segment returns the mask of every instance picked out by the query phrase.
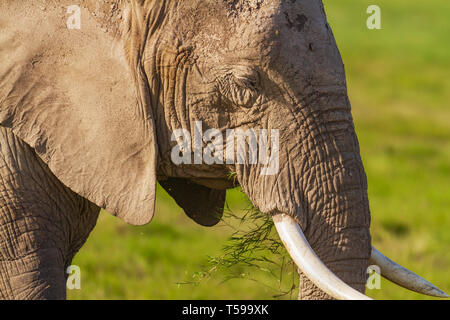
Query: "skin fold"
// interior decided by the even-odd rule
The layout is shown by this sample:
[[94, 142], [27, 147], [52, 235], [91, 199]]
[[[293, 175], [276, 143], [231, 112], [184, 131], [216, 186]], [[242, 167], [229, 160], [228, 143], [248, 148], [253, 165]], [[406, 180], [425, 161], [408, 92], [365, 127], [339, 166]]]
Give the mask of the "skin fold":
[[[216, 225], [223, 210], [226, 189], [235, 186], [229, 179], [230, 171], [236, 173], [235, 179], [256, 207], [266, 214], [286, 213], [297, 221], [315, 252], [330, 270], [355, 289], [364, 292], [371, 247], [369, 206], [366, 180], [348, 99], [344, 67], [321, 1], [278, 0], [100, 1], [79, 1], [82, 25], [80, 30], [69, 30], [65, 23], [68, 17], [66, 9], [73, 1], [19, 1], [5, 0], [0, 3], [0, 23], [5, 31], [0, 36], [0, 100], [1, 150], [0, 271], [0, 298], [65, 298], [64, 270], [94, 227], [100, 207], [131, 224], [140, 225], [150, 222], [154, 212], [155, 188], [157, 180], [193, 220], [205, 226]], [[172, 131], [179, 129], [194, 132], [195, 121], [202, 121], [204, 129], [256, 129], [279, 130], [279, 171], [276, 175], [262, 176], [260, 164], [194, 164], [176, 165], [171, 161]], [[300, 272], [300, 299], [330, 299]]]

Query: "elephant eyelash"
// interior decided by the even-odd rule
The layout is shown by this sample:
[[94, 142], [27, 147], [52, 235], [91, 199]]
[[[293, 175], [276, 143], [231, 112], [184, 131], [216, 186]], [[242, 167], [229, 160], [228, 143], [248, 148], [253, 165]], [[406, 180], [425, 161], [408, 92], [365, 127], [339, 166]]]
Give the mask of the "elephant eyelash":
[[230, 70], [217, 81], [220, 94], [229, 102], [236, 106], [247, 108], [251, 108], [259, 95], [259, 74], [252, 70], [237, 67], [234, 71]]
[[234, 75], [234, 80], [237, 85], [242, 87], [245, 88], [255, 91], [257, 90], [259, 83], [259, 78], [257, 74], [250, 76], [240, 76]]
[[255, 89], [255, 82], [249, 79], [245, 78], [240, 78], [236, 77], [235, 81], [237, 85], [243, 88]]

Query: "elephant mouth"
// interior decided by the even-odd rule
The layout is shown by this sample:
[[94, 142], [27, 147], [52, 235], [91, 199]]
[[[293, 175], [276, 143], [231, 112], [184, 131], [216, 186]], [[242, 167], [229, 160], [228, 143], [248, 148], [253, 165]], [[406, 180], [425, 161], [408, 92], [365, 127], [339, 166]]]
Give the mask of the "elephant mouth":
[[[330, 270], [325, 265], [319, 258], [309, 244], [301, 228], [293, 218], [283, 213], [278, 213], [273, 216], [274, 223], [278, 233], [285, 247], [293, 260], [301, 271], [320, 289], [334, 298], [340, 300], [372, 300], [369, 297], [352, 288], [340, 279]], [[442, 298], [449, 298], [450, 296], [426, 280], [391, 260], [386, 257], [376, 249], [373, 246], [370, 261], [371, 264], [379, 266], [383, 277], [398, 285], [410, 290], [427, 295]]]

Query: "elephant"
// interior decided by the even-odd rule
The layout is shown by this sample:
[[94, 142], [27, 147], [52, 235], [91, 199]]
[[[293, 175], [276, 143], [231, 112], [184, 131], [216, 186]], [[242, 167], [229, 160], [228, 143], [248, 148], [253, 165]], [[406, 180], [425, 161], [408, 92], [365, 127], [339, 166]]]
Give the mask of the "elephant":
[[[299, 298], [304, 299], [368, 299], [364, 294], [369, 263], [379, 264], [383, 276], [411, 290], [442, 297], [449, 297], [435, 286], [385, 257], [371, 245], [369, 204], [366, 178], [349, 103], [344, 65], [321, 1], [271, 0], [64, 0], [60, 1], [42, 0], [19, 1], [3, 0], [0, 4], [0, 163], [0, 299], [66, 299], [65, 271], [95, 225], [101, 208], [133, 226], [150, 223], [154, 213], [157, 182], [165, 189], [190, 218], [203, 226], [213, 226], [221, 220], [227, 190], [239, 185], [257, 209], [272, 217], [280, 237], [297, 266], [300, 274]], [[227, 139], [222, 147], [228, 146], [225, 160], [206, 163], [196, 148], [181, 149], [192, 161], [174, 163], [174, 148], [179, 145], [175, 131], [195, 133], [199, 123], [212, 134], [239, 130], [277, 138], [266, 151], [277, 159], [275, 173], [262, 174], [268, 162], [250, 161], [250, 148], [244, 149], [242, 161], [233, 160], [239, 149]], [[213, 140], [196, 139], [201, 147], [216, 142], [217, 134]], [[67, 23], [78, 17], [79, 27]], [[243, 137], [251, 146], [252, 134]]]

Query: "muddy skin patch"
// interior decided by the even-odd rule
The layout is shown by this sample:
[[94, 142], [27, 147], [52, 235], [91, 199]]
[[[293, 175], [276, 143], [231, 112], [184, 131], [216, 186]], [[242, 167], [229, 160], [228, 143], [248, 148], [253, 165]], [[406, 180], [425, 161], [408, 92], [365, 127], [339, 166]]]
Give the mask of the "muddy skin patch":
[[285, 16], [287, 21], [287, 25], [290, 29], [294, 28], [299, 32], [301, 32], [303, 30], [306, 23], [308, 19], [305, 15], [301, 15], [297, 14], [293, 22], [292, 20], [291, 20], [287, 12], [285, 12]]

